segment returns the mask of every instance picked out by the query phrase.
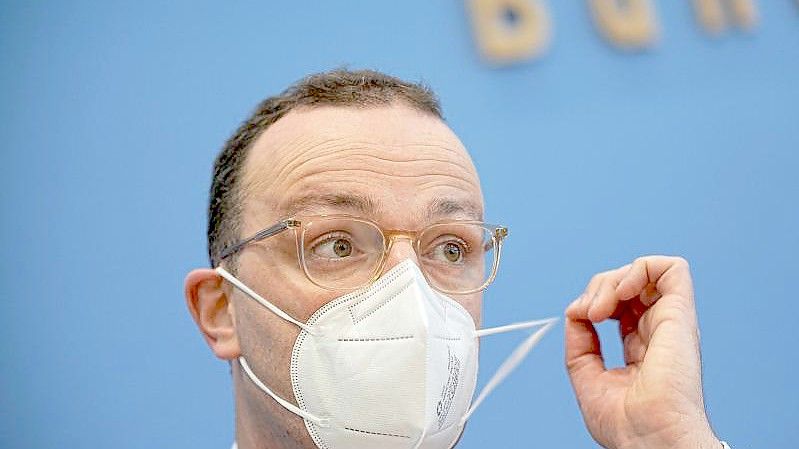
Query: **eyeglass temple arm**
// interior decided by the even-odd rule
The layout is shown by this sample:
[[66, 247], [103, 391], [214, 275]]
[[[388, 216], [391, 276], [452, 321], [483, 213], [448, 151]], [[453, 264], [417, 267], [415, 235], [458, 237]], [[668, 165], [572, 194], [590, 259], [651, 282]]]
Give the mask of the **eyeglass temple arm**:
[[282, 221], [272, 226], [261, 231], [250, 237], [224, 249], [221, 253], [217, 260], [217, 264], [230, 255], [240, 250], [245, 246], [249, 244], [275, 235], [289, 228], [290, 224], [288, 220]]

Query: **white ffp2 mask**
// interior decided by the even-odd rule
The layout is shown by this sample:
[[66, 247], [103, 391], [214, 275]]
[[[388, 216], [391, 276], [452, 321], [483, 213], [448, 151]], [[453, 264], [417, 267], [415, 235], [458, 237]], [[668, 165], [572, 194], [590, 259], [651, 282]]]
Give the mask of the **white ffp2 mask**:
[[[253, 291], [221, 267], [216, 271], [250, 297], [276, 314], [301, 328], [293, 348], [290, 366], [291, 380], [297, 406], [278, 396], [254, 374], [244, 357], [238, 358], [243, 370], [256, 385], [288, 410], [304, 418], [307, 429], [318, 448], [326, 449], [349, 448], [450, 448], [456, 443], [467, 420], [484, 399], [521, 361], [532, 348], [555, 323], [556, 318], [477, 330], [471, 316], [459, 303], [431, 288], [414, 262], [407, 259], [394, 267], [369, 287], [332, 300], [315, 312], [306, 323], [299, 322]], [[505, 361], [473, 402], [478, 366], [478, 338], [485, 335], [538, 326], [543, 326], [526, 339]]]

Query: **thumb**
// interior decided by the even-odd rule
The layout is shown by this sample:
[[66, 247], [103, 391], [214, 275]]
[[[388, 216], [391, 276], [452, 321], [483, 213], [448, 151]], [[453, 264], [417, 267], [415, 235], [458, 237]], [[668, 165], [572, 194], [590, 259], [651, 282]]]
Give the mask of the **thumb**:
[[565, 324], [565, 359], [567, 370], [578, 400], [585, 397], [596, 385], [595, 381], [597, 377], [606, 371], [601, 351], [599, 339], [595, 328], [589, 320], [578, 320], [567, 317]]

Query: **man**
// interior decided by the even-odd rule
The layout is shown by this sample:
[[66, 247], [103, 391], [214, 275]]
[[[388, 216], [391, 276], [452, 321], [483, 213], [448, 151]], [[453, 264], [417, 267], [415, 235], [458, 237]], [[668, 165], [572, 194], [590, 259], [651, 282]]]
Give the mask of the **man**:
[[[378, 328], [401, 322], [425, 332], [463, 332], [471, 342], [481, 322], [481, 293], [494, 276], [505, 228], [483, 224], [483, 201], [478, 175], [464, 146], [443, 121], [437, 100], [429, 89], [373, 71], [339, 71], [309, 76], [279, 95], [265, 100], [229, 140], [216, 160], [210, 198], [208, 240], [212, 267], [193, 270], [185, 280], [187, 306], [215, 356], [231, 362], [236, 406], [236, 438], [239, 449], [319, 447], [445, 447], [455, 443], [462, 427], [456, 426], [456, 438], [434, 440], [430, 409], [437, 407], [439, 430], [443, 421], [463, 424], [471, 396], [468, 372], [471, 343], [455, 358], [453, 346], [399, 346], [399, 341], [413, 336], [367, 339], [338, 338], [340, 342], [384, 340], [398, 343], [359, 359], [371, 346], [334, 346], [325, 337], [340, 331], [339, 325], [321, 324], [330, 310], [350, 307], [339, 322], [351, 327], [363, 317], [380, 317]], [[567, 368], [588, 430], [601, 446], [613, 448], [722, 448], [709, 426], [703, 403], [697, 326], [689, 266], [680, 258], [652, 256], [595, 276], [582, 294], [566, 310], [565, 335]], [[404, 351], [424, 351], [419, 358], [445, 357], [443, 380], [447, 399], [422, 406], [419, 425], [406, 432], [391, 432], [392, 406], [414, 401], [416, 390], [400, 382], [379, 390], [380, 399], [351, 414], [369, 428], [356, 428], [322, 416], [318, 404], [340, 397], [337, 388], [357, 377], [359, 383], [345, 393], [357, 400], [359, 385], [366, 391], [391, 376], [383, 367]], [[618, 319], [627, 367], [606, 371], [593, 324], [608, 319]], [[396, 278], [414, 287], [401, 302], [382, 299], [366, 312], [353, 310], [363, 298], [383, 298]], [[329, 413], [348, 413], [349, 401], [335, 399]], [[394, 368], [416, 368], [416, 359], [408, 358]], [[470, 397], [454, 406], [462, 389]], [[460, 312], [470, 322], [455, 324]], [[424, 371], [421, 379], [438, 376]]]

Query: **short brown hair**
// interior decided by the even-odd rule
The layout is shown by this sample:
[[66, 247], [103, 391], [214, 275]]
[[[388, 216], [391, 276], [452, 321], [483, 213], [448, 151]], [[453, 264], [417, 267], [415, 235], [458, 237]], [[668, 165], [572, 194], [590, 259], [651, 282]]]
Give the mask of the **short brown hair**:
[[387, 105], [397, 102], [402, 102], [416, 109], [430, 114], [443, 120], [440, 104], [432, 90], [423, 84], [409, 82], [372, 70], [353, 71], [342, 69], [330, 71], [311, 75], [297, 82], [278, 95], [265, 99], [227, 141], [215, 160], [209, 201], [207, 234], [209, 257], [212, 267], [219, 265], [221, 252], [239, 239], [239, 225], [241, 208], [239, 191], [239, 182], [248, 150], [261, 133], [291, 110], [300, 107], [336, 106], [361, 108]]

